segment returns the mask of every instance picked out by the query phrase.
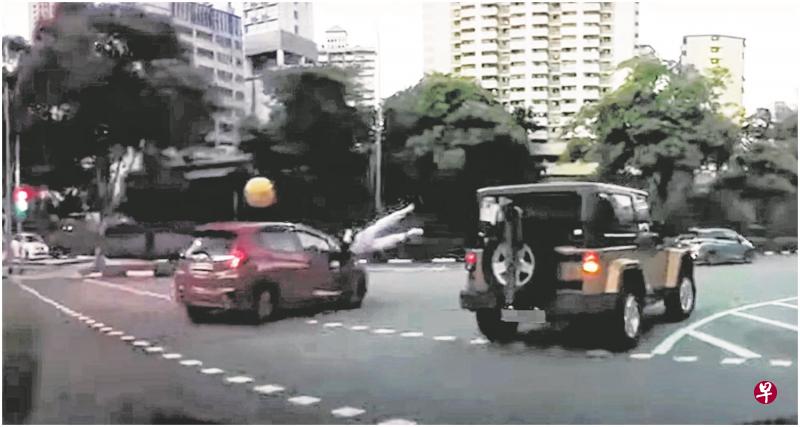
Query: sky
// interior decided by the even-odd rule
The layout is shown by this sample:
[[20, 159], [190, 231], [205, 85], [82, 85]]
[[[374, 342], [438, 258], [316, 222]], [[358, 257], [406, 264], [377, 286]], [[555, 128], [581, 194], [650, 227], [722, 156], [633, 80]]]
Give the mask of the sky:
[[[746, 38], [745, 63], [745, 105], [749, 112], [758, 107], [772, 107], [775, 101], [785, 101], [797, 105], [800, 70], [800, 55], [796, 44], [800, 37], [800, 2], [792, 0], [645, 0], [640, 2], [640, 43], [652, 45], [663, 59], [678, 60], [683, 35], [716, 33]], [[352, 43], [380, 47], [380, 96], [385, 97], [415, 84], [422, 77], [423, 57], [422, 20], [422, 2], [418, 0], [375, 0], [371, 1], [319, 0], [313, 2], [315, 41], [319, 44], [324, 38], [324, 30], [337, 25], [348, 31]], [[4, 0], [0, 3], [2, 10], [2, 33], [30, 34], [27, 3]]]

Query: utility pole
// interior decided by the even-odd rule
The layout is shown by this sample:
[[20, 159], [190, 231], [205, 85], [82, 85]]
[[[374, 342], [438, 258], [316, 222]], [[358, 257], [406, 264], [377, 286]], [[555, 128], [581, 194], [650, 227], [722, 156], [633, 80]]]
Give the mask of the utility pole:
[[379, 214], [383, 212], [382, 191], [382, 140], [383, 124], [382, 109], [380, 91], [380, 33], [376, 26], [376, 39], [377, 37], [376, 50], [375, 102], [376, 122], [376, 129], [375, 134], [376, 138], [375, 145], [376, 164], [375, 191], [375, 210]]
[[13, 214], [12, 203], [12, 191], [13, 193], [11, 170], [12, 172], [11, 161], [11, 136], [10, 107], [8, 83], [4, 79], [3, 84], [4, 98], [4, 119], [5, 123], [4, 154], [4, 163], [5, 179], [4, 198], [5, 214], [3, 220], [4, 246], [6, 249], [6, 258], [3, 263], [10, 268], [13, 259], [13, 254], [11, 250], [11, 241]]

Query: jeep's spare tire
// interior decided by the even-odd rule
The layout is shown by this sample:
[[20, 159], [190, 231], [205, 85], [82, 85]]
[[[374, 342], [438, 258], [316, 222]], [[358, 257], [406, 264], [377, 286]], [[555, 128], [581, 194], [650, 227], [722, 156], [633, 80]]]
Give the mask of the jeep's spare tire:
[[[485, 258], [488, 262], [484, 271], [488, 269], [490, 280], [493, 284], [504, 286], [508, 283], [510, 266], [512, 261], [510, 244], [505, 242], [492, 245], [488, 248], [490, 256]], [[523, 286], [529, 283], [532, 279], [535, 267], [535, 258], [531, 248], [528, 244], [523, 243], [517, 254], [515, 261], [516, 263], [517, 286]]]

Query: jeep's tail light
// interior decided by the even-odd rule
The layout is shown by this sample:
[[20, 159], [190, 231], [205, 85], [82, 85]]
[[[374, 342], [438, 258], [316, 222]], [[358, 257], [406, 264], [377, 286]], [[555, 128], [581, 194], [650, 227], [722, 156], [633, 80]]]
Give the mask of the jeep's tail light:
[[231, 253], [232, 258], [229, 262], [229, 267], [233, 269], [239, 268], [247, 259], [247, 255], [242, 249], [234, 248]]
[[583, 254], [582, 263], [582, 270], [584, 273], [593, 274], [600, 272], [600, 261], [598, 253], [593, 251], [588, 251]]
[[476, 253], [474, 252], [467, 252], [465, 256], [465, 268], [469, 271], [474, 271], [476, 266], [478, 257]]

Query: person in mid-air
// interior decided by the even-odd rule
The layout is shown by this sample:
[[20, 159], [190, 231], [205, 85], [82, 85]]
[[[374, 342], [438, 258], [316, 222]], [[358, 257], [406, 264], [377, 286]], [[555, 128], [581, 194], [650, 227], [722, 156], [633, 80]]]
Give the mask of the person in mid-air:
[[358, 256], [364, 256], [392, 249], [407, 241], [414, 236], [420, 236], [424, 234], [424, 229], [416, 227], [400, 233], [384, 234], [390, 229], [395, 226], [404, 218], [414, 211], [415, 205], [411, 204], [403, 208], [378, 219], [363, 229], [356, 231], [349, 229], [345, 231], [343, 239], [346, 250]]

